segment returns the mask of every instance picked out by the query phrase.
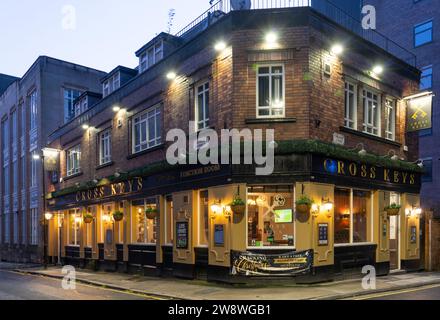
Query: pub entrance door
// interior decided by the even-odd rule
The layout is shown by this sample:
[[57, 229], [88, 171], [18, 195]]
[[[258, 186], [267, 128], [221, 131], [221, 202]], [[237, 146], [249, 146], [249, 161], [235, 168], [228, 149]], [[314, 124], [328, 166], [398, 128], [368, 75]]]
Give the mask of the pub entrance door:
[[389, 241], [390, 245], [390, 269], [391, 271], [400, 269], [400, 243], [399, 245], [400, 237], [400, 231], [399, 216], [392, 216], [388, 219], [390, 219], [390, 237]]

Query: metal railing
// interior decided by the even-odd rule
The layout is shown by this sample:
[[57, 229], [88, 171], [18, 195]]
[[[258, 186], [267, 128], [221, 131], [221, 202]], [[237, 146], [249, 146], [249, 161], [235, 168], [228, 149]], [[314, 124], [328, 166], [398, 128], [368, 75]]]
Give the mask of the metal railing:
[[[325, 16], [339, 25], [347, 29], [368, 41], [369, 41], [391, 54], [413, 66], [416, 66], [416, 57], [415, 55], [387, 37], [373, 29], [366, 29], [362, 28], [362, 24], [359, 20], [348, 13], [344, 10], [337, 6], [329, 0], [251, 0], [251, 10], [303, 7], [310, 7], [321, 14]], [[233, 10], [237, 10], [237, 8], [232, 8], [229, 0], [219, 0], [210, 8], [177, 33], [176, 36], [184, 38], [190, 38], [219, 20]]]

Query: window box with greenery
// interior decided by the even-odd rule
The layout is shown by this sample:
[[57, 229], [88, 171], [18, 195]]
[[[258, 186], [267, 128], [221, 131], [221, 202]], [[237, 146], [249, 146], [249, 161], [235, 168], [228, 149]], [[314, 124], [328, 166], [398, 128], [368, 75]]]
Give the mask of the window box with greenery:
[[147, 219], [152, 220], [156, 218], [158, 214], [158, 212], [157, 208], [153, 207], [148, 207], [145, 212]]
[[113, 219], [117, 222], [118, 222], [122, 221], [124, 217], [124, 213], [120, 211], [115, 211], [113, 214]]
[[237, 215], [243, 215], [246, 211], [246, 205], [245, 201], [238, 196], [236, 196], [230, 205], [231, 209], [232, 212]]
[[395, 203], [394, 203], [389, 206], [385, 208], [385, 210], [388, 216], [398, 216], [400, 212], [401, 206]]
[[306, 196], [303, 196], [296, 201], [296, 209], [297, 213], [302, 214], [306, 214], [310, 213], [313, 204], [313, 200]]

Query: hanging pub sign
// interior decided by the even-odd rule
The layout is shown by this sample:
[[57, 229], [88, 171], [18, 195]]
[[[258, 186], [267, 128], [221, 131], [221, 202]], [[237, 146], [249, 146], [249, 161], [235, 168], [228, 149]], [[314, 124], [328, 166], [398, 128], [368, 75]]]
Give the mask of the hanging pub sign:
[[426, 95], [407, 99], [407, 132], [413, 132], [432, 128], [432, 103], [433, 97], [431, 93]]
[[47, 172], [55, 172], [59, 170], [59, 151], [54, 149], [45, 148], [44, 150], [43, 148], [44, 164], [44, 170]]
[[256, 254], [249, 252], [242, 252], [232, 251], [232, 268], [231, 275], [254, 276], [291, 276], [308, 274], [313, 266], [313, 250], [307, 250], [309, 251], [296, 252], [292, 252], [284, 254]]

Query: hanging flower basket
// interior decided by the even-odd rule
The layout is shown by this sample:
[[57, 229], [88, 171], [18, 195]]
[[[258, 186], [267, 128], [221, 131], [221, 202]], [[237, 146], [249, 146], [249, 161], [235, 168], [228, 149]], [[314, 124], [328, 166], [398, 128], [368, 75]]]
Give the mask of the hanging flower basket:
[[93, 215], [89, 214], [85, 214], [87, 215], [84, 215], [83, 220], [85, 224], [90, 224], [92, 223], [94, 219]]
[[313, 202], [311, 199], [305, 196], [304, 196], [297, 201], [296, 200], [296, 205], [297, 213], [302, 214], [309, 214], [311, 210]]
[[246, 203], [238, 196], [236, 196], [233, 201], [230, 205], [232, 212], [236, 215], [244, 215], [246, 211]]
[[119, 222], [123, 220], [124, 216], [123, 212], [119, 211], [117, 211], [113, 213], [113, 219], [117, 222]]
[[156, 208], [152, 207], [148, 207], [145, 212], [147, 219], [152, 220], [156, 218], [158, 214], [158, 210]]
[[400, 212], [401, 206], [396, 204], [393, 204], [385, 208], [385, 210], [388, 216], [398, 216]]

